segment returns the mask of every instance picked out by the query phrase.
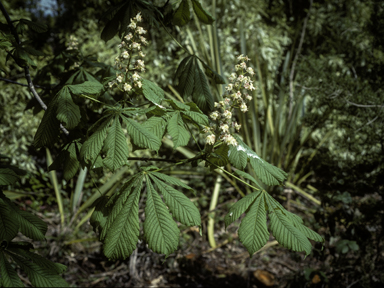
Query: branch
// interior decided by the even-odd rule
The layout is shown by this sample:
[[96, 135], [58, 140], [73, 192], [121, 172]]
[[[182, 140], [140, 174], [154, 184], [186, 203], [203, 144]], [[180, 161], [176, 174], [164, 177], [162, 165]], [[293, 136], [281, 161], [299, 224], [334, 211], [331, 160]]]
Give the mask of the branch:
[[140, 157], [129, 157], [128, 160], [147, 161], [145, 162], [150, 161], [167, 162], [173, 163], [177, 163], [181, 161], [182, 160], [174, 160], [158, 158], [154, 158]]
[[314, 0], [310, 0], [310, 4], [307, 15], [304, 21], [299, 44], [297, 51], [294, 58], [291, 70], [289, 79], [290, 83], [289, 85], [290, 89], [290, 95], [289, 114], [289, 118], [291, 118], [292, 111], [293, 107], [293, 80], [295, 71], [295, 67], [300, 53], [302, 48], [303, 43], [308, 20], [309, 19], [310, 11]]
[[[25, 84], [15, 81], [1, 77], [0, 76], [0, 80], [5, 82], [14, 84], [26, 87], [30, 87], [26, 84]], [[37, 85], [35, 85], [35, 87], [43, 89], [49, 89], [49, 88]]]
[[[34, 84], [33, 84], [28, 66], [23, 66], [24, 70], [26, 79], [28, 83], [28, 86], [30, 90], [40, 105], [44, 110], [47, 110], [47, 106], [43, 101], [36, 91], [35, 88]], [[5, 17], [12, 34], [13, 35], [15, 39], [17, 44], [21, 45], [21, 42], [18, 35], [16, 30], [10, 18], [8, 13], [3, 5], [1, 1], [0, 2], [0, 9]], [[60, 127], [63, 132], [68, 136], [69, 135], [69, 131], [61, 124], [60, 123]]]

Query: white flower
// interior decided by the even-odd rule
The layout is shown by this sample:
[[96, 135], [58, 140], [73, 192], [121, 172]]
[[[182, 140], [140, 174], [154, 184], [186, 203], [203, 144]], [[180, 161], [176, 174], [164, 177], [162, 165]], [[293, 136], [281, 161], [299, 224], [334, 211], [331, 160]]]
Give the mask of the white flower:
[[234, 122], [232, 123], [234, 128], [238, 131], [241, 129], [241, 124], [236, 123], [238, 122]]
[[232, 83], [237, 77], [237, 74], [236, 73], [232, 73], [230, 77], [229, 78], [229, 79]]
[[239, 82], [243, 82], [245, 79], [246, 78], [242, 75], [239, 75], [237, 79]]
[[238, 61], [243, 61], [244, 57], [243, 54], [240, 54], [237, 58]]
[[223, 117], [227, 119], [231, 119], [232, 118], [232, 114], [229, 110], [225, 110], [222, 115], [223, 115]]
[[204, 126], [203, 131], [204, 133], [208, 133], [211, 129], [210, 127], [206, 126]]
[[215, 135], [213, 134], [211, 134], [207, 136], [206, 139], [206, 143], [209, 145], [213, 145], [215, 142]]
[[140, 89], [142, 87], [142, 83], [139, 81], [137, 81], [136, 84]]
[[133, 72], [135, 73], [132, 75], [133, 80], [136, 81], [141, 78], [139, 74], [137, 72]]
[[132, 19], [131, 18], [131, 22], [128, 26], [129, 28], [134, 29], [136, 28], [136, 22]]
[[129, 58], [129, 54], [128, 51], [125, 50], [121, 55], [122, 55], [122, 57], [126, 59]]
[[252, 76], [255, 74], [252, 68], [250, 67], [248, 67], [247, 70], [248, 73]]
[[137, 22], [141, 22], [142, 20], [141, 12], [139, 12], [135, 17], [135, 18]]
[[229, 105], [229, 104], [231, 100], [230, 98], [225, 98], [224, 101], [225, 104], [228, 105]]
[[251, 101], [252, 100], [252, 96], [251, 96], [247, 94], [246, 97], [247, 100]]
[[128, 92], [129, 91], [133, 88], [132, 87], [130, 84], [126, 83], [124, 85], [124, 90]]
[[228, 145], [237, 146], [238, 144], [235, 138], [232, 136], [228, 134], [226, 134], [223, 139], [224, 139], [224, 142]]
[[228, 86], [226, 88], [227, 91], [231, 91], [233, 88], [233, 84], [228, 84]]
[[240, 63], [240, 67], [243, 69], [246, 69], [247, 67], [245, 62], [241, 62], [243, 63]]
[[247, 107], [246, 103], [243, 102], [240, 106], [240, 110], [243, 112], [244, 112], [248, 111], [248, 107]]
[[137, 66], [141, 67], [145, 66], [144, 63], [144, 61], [139, 59], [139, 60], [136, 61]]
[[142, 34], [146, 34], [147, 31], [144, 29], [142, 28], [144, 27], [137, 27], [136, 29], [137, 33], [141, 35]]
[[146, 54], [144, 54], [141, 50], [139, 53], [139, 56], [144, 58]]
[[240, 93], [242, 92], [238, 91], [237, 92], [234, 97], [236, 99], [241, 99], [242, 94]]
[[128, 33], [130, 34], [127, 34], [124, 38], [128, 41], [133, 38], [133, 37], [132, 33]]
[[115, 83], [114, 81], [110, 82], [108, 84], [111, 89]]
[[116, 79], [117, 81], [121, 83], [123, 79], [123, 76], [122, 75], [118, 75]]
[[228, 124], [223, 124], [219, 127], [220, 129], [220, 131], [221, 129], [223, 133], [229, 133], [229, 128]]
[[249, 90], [251, 90], [251, 91], [256, 89], [251, 82], [249, 85]]
[[219, 117], [219, 113], [216, 111], [212, 112], [210, 115], [211, 119], [215, 120]]
[[220, 107], [220, 103], [216, 102], [214, 102], [214, 106], [215, 108], [219, 108]]
[[147, 45], [148, 43], [146, 40], [146, 38], [142, 36], [140, 36], [140, 39], [143, 45]]
[[130, 46], [134, 49], [138, 48], [136, 49], [140, 50], [140, 44], [136, 42], [133, 42]]

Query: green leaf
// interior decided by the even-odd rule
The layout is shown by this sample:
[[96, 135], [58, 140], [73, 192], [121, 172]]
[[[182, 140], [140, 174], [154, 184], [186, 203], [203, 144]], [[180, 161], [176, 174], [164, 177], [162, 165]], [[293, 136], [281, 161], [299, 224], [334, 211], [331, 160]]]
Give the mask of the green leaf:
[[129, 150], [126, 137], [125, 136], [121, 126], [119, 117], [115, 116], [111, 126], [109, 127], [106, 139], [105, 140], [103, 151], [107, 152], [106, 153], [106, 157], [103, 161], [103, 163], [106, 167], [112, 171], [114, 171], [119, 168], [127, 164], [128, 162]]
[[49, 271], [53, 274], [61, 274], [65, 272], [67, 268], [65, 265], [59, 263], [55, 263], [35, 253], [28, 251], [28, 247], [27, 246], [23, 247], [19, 244], [19, 248], [9, 247], [7, 250], [19, 255], [22, 255], [23, 257], [28, 259], [32, 261], [41, 267], [47, 269], [47, 271]]
[[151, 178], [157, 186], [159, 192], [161, 192], [164, 197], [165, 202], [169, 208], [172, 213], [172, 216], [178, 221], [185, 225], [190, 226], [201, 226], [201, 221], [199, 212], [196, 206], [182, 193], [172, 187], [161, 181], [157, 178], [149, 174]]
[[49, 270], [48, 269], [14, 254], [11, 255], [13, 259], [27, 274], [30, 281], [33, 286], [38, 287], [69, 287], [68, 283], [58, 275], [57, 275], [55, 271]]
[[242, 141], [239, 136], [235, 134], [234, 137], [238, 142], [238, 146], [236, 146], [237, 151], [241, 153], [245, 153], [250, 162], [250, 163], [256, 174], [259, 179], [264, 183], [268, 185], [277, 185], [281, 184], [285, 181], [287, 177], [287, 173], [280, 169], [270, 164], [261, 158]]
[[14, 58], [18, 59], [17, 60], [17, 63], [21, 65], [22, 66], [31, 66], [35, 68], [37, 67], [34, 61], [30, 58], [28, 54], [22, 47], [18, 46], [16, 46], [16, 47], [13, 54]]
[[[71, 142], [71, 143], [67, 145], [66, 155], [64, 163], [64, 167], [63, 169], [64, 175], [63, 175], [65, 180], [68, 181], [74, 177], [77, 173], [79, 169], [80, 165], [80, 161], [79, 163], [77, 155], [77, 151], [80, 147], [81, 150], [81, 144], [76, 142]], [[76, 146], [79, 145], [79, 147]]]
[[0, 276], [1, 274], [0, 282], [0, 286], [3, 287], [24, 287], [23, 283], [22, 282], [18, 276], [17, 272], [15, 271], [7, 260], [5, 255], [1, 250], [0, 253]]
[[44, 56], [46, 55], [42, 52], [33, 48], [30, 46], [24, 46], [23, 49], [29, 54], [35, 56]]
[[167, 256], [177, 249], [179, 240], [179, 230], [177, 224], [173, 220], [168, 210], [158, 194], [152, 185], [147, 176], [147, 198], [145, 210], [145, 221], [143, 226], [144, 232], [144, 237], [150, 249], [157, 253], [165, 254]]
[[9, 242], [10, 241], [17, 235], [19, 226], [17, 215], [9, 204], [4, 199], [0, 198], [0, 240], [2, 241], [4, 240]]
[[[97, 126], [97, 130], [93, 133], [83, 145], [80, 152], [80, 157], [89, 165], [93, 165], [101, 150], [103, 146], [107, 133], [107, 129], [110, 124], [112, 117], [105, 117], [96, 122]], [[88, 130], [91, 131], [93, 127]]]
[[151, 175], [155, 176], [163, 181], [173, 185], [180, 186], [187, 189], [191, 191], [195, 191], [191, 187], [185, 184], [177, 178], [169, 176], [165, 174], [157, 172], [151, 172]]
[[161, 102], [164, 98], [164, 90], [152, 82], [148, 80], [144, 79], [142, 79], [142, 87], [143, 93], [145, 98], [153, 103], [160, 104], [161, 104]]
[[199, 1], [195, 0], [192, 0], [193, 8], [195, 13], [200, 21], [205, 24], [210, 25], [216, 20], [202, 7], [202, 6]]
[[194, 88], [195, 74], [194, 57], [191, 55], [183, 59], [178, 68], [176, 72], [175, 77], [176, 83], [178, 80], [177, 88], [184, 99], [187, 97], [192, 95]]
[[173, 23], [174, 25], [183, 26], [187, 24], [190, 20], [190, 9], [188, 0], [182, 0], [174, 15], [173, 16]]
[[247, 158], [248, 160], [247, 154], [242, 151], [243, 150], [238, 150], [237, 147], [230, 145], [229, 147], [229, 151], [228, 155], [229, 161], [234, 167], [241, 170], [245, 168], [247, 164]]
[[48, 31], [48, 27], [44, 24], [36, 22], [33, 22], [26, 19], [20, 19], [20, 23], [21, 22], [25, 24], [30, 28], [35, 31], [39, 33], [43, 33]]
[[57, 99], [57, 114], [56, 116], [59, 121], [63, 122], [66, 127], [66, 128], [71, 129], [75, 128], [79, 123], [81, 118], [80, 111], [79, 107], [73, 102], [72, 97], [67, 87], [69, 86], [65, 86], [59, 91]]
[[12, 185], [19, 180], [19, 176], [12, 170], [8, 168], [0, 168], [0, 186], [3, 185]]
[[[208, 159], [208, 161], [218, 166], [224, 166], [228, 164], [228, 153], [229, 149], [228, 145], [224, 144], [222, 144], [219, 148], [215, 149], [215, 151], [211, 153]], [[212, 167], [212, 168], [216, 168], [216, 166]]]
[[103, 85], [97, 81], [86, 81], [82, 83], [74, 85], [66, 85], [66, 87], [68, 87], [72, 93], [76, 95], [85, 94], [97, 94], [101, 92], [103, 88]]
[[294, 251], [304, 251], [308, 256], [311, 252], [312, 247], [311, 244], [305, 235], [298, 229], [294, 225], [291, 220], [289, 216], [285, 215], [281, 209], [274, 203], [275, 201], [272, 197], [268, 195], [269, 198], [268, 201], [270, 224], [270, 229], [273, 235], [280, 244], [285, 247]]
[[261, 189], [262, 191], [263, 189], [259, 183], [258, 183], [256, 179], [249, 174], [240, 170], [235, 170], [235, 173], [245, 178], [246, 179], [250, 180], [252, 182], [257, 185], [257, 187]]
[[243, 214], [250, 206], [255, 200], [256, 198], [260, 196], [261, 191], [257, 191], [247, 195], [238, 201], [229, 209], [228, 213], [225, 217], [224, 222], [225, 220], [225, 226], [226, 228]]
[[157, 138], [162, 139], [164, 135], [167, 123], [166, 122], [162, 117], [157, 117], [153, 116], [145, 121], [142, 125], [146, 130], [154, 134]]
[[161, 145], [161, 138], [157, 137], [154, 133], [151, 132], [142, 125], [135, 121], [122, 115], [122, 119], [123, 119], [126, 125], [128, 133], [131, 138], [132, 142], [136, 145], [142, 148], [148, 148], [153, 150], [158, 151]]
[[188, 144], [190, 138], [190, 134], [186, 128], [184, 126], [180, 112], [175, 112], [171, 118], [168, 122], [167, 129], [168, 132], [172, 138], [172, 140], [174, 143], [174, 149], [175, 149], [180, 146], [184, 146]]
[[[129, 188], [122, 191], [119, 198], [113, 208], [111, 214], [115, 214], [115, 217], [110, 217], [107, 222], [108, 232], [105, 239], [104, 252], [105, 256], [111, 259], [124, 259], [130, 256], [135, 249], [137, 244], [140, 230], [138, 212], [139, 214], [139, 203], [140, 193], [142, 186], [142, 179], [140, 176], [134, 183], [133, 187], [129, 186]], [[114, 219], [111, 222], [110, 219]]]
[[182, 114], [188, 117], [198, 124], [206, 126], [209, 126], [208, 116], [200, 112], [188, 111], [183, 111]]
[[54, 99], [48, 106], [47, 110], [44, 113], [44, 115], [35, 135], [33, 144], [36, 148], [40, 148], [46, 146], [52, 146], [57, 140], [60, 133], [60, 123], [57, 119], [55, 114], [56, 110], [56, 103]]
[[209, 88], [208, 82], [203, 72], [200, 68], [198, 64], [196, 62], [195, 69], [195, 75], [194, 88], [192, 98], [193, 100], [201, 110], [207, 113], [213, 110], [214, 106], [213, 96], [212, 95]]
[[205, 62], [200, 61], [204, 67], [205, 69], [205, 74], [210, 78], [214, 80], [215, 84], [224, 84], [226, 83], [224, 78], [210, 67], [204, 63]]
[[47, 231], [47, 224], [42, 220], [38, 217], [26, 211], [21, 210], [7, 198], [3, 199], [13, 211], [12, 215], [14, 217], [13, 221], [15, 221], [19, 227], [21, 233], [30, 238], [34, 240], [43, 241], [45, 240], [45, 234]]
[[[95, 208], [90, 218], [90, 222], [92, 226], [95, 233], [101, 234], [104, 228], [108, 218], [108, 216], [110, 212], [113, 207], [111, 206], [107, 206], [106, 203], [107, 203], [109, 198], [107, 196], [103, 195], [93, 202], [92, 206]], [[103, 240], [100, 236], [99, 238], [101, 241]]]
[[267, 242], [270, 234], [267, 229], [266, 220], [266, 215], [264, 193], [260, 194], [249, 208], [245, 216], [242, 220], [241, 224], [238, 231], [239, 239], [242, 243], [247, 249], [251, 257], [254, 253], [261, 249]]
[[284, 211], [291, 219], [291, 220], [296, 228], [300, 230], [306, 237], [314, 241], [320, 242], [324, 242], [324, 240], [319, 234], [308, 228], [301, 223], [303, 223], [302, 219], [298, 216], [288, 211]]

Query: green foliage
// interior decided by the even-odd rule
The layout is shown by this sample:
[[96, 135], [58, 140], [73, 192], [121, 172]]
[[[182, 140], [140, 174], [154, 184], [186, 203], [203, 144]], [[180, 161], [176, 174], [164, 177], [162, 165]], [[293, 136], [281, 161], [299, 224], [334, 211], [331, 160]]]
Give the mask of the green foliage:
[[183, 59], [179, 65], [176, 72], [175, 76], [175, 80], [178, 82], [177, 86], [179, 91], [184, 99], [190, 96], [192, 97], [192, 99], [202, 111], [207, 112], [211, 111], [213, 108], [213, 97], [210, 91], [207, 80], [197, 61], [197, 57], [190, 55]]
[[[147, 243], [149, 248], [158, 253], [164, 254], [167, 256], [172, 253], [177, 249], [179, 240], [179, 230], [172, 217], [183, 224], [189, 226], [200, 226], [201, 222], [199, 213], [195, 205], [181, 192], [173, 188], [171, 185], [175, 185], [189, 189], [193, 189], [177, 179], [157, 172], [140, 172], [129, 179], [119, 191], [106, 201], [105, 199], [99, 200], [95, 203], [95, 210], [92, 215], [91, 222], [95, 229], [99, 230], [100, 239], [104, 244], [104, 252], [107, 257], [111, 259], [126, 259], [136, 249], [136, 245], [139, 238], [139, 224], [138, 205], [144, 181], [145, 181], [146, 192], [145, 219], [143, 226], [144, 232], [143, 236]], [[159, 193], [163, 195], [164, 201], [160, 198]], [[168, 213], [171, 212], [172, 216]]]

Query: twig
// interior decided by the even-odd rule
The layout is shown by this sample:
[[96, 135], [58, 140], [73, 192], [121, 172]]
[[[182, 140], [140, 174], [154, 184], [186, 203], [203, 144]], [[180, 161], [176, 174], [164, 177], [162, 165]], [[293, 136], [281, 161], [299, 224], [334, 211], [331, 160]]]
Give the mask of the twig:
[[310, 0], [310, 4], [307, 15], [304, 21], [299, 44], [297, 51], [294, 58], [291, 70], [289, 79], [290, 83], [289, 82], [290, 92], [290, 96], [289, 113], [289, 117], [287, 118], [291, 118], [291, 117], [293, 106], [293, 80], [295, 71], [295, 67], [302, 48], [303, 43], [305, 35], [306, 28], [310, 13], [311, 8], [314, 0]]
[[383, 108], [384, 106], [384, 105], [364, 105], [351, 102], [347, 100], [346, 101], [347, 103], [354, 106], [362, 108]]
[[[6, 82], [22, 86], [26, 87], [30, 87], [26, 84], [25, 84], [15, 81], [1, 77], [0, 76], [0, 80]], [[39, 86], [40, 85], [35, 85], [35, 87], [43, 89], [48, 89], [47, 87]]]
[[[36, 91], [35, 88], [34, 84], [33, 84], [28, 66], [23, 66], [24, 70], [26, 79], [28, 83], [28, 86], [30, 90], [42, 108], [42, 109], [47, 110], [47, 106], [43, 101]], [[3, 5], [1, 1], [0, 2], [0, 9], [5, 17], [9, 27], [10, 27], [11, 32], [15, 39], [17, 44], [20, 46], [21, 42], [18, 35], [16, 30], [10, 18], [8, 13]], [[61, 124], [60, 123], [60, 127], [63, 132], [68, 136], [69, 135], [69, 131]]]
[[177, 163], [181, 161], [182, 160], [173, 160], [169, 159], [155, 158], [139, 157], [129, 157], [128, 160], [147, 161], [145, 162], [150, 161], [167, 162], [173, 163]]

